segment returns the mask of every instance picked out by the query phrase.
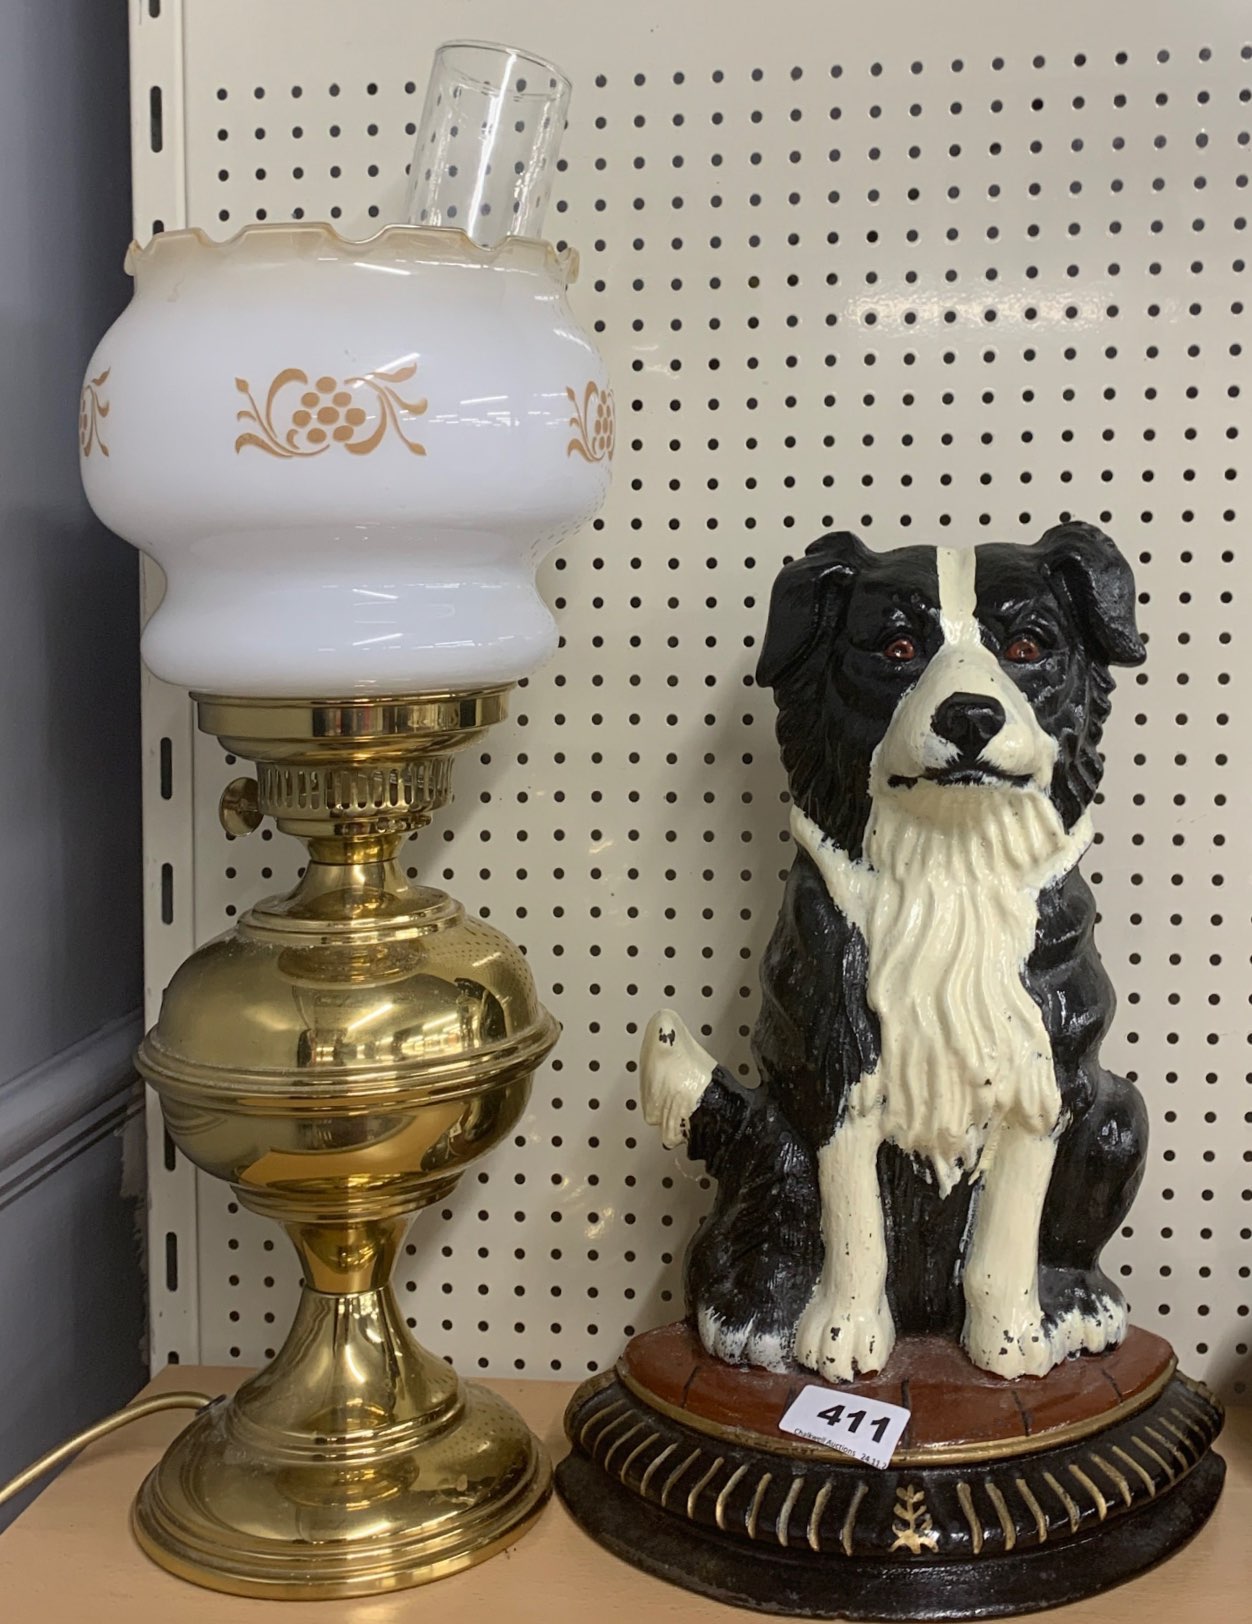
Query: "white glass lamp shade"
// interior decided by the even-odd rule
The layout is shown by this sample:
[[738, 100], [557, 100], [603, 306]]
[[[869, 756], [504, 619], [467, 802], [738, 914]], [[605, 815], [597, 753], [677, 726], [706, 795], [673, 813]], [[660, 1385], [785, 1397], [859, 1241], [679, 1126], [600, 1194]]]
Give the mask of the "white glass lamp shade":
[[92, 507], [107, 525], [159, 561], [167, 578], [166, 596], [144, 632], [143, 657], [157, 677], [198, 691], [242, 696], [322, 698], [455, 691], [510, 682], [532, 671], [555, 648], [556, 628], [533, 583], [536, 564], [553, 545], [595, 512], [606, 493], [613, 447], [613, 407], [600, 356], [572, 317], [565, 296], [573, 256], [521, 237], [482, 250], [456, 229], [391, 227], [366, 243], [345, 242], [327, 226], [262, 226], [217, 245], [195, 230], [164, 234], [130, 257], [135, 298], [102, 341], [88, 368], [80, 420], [83, 481]]

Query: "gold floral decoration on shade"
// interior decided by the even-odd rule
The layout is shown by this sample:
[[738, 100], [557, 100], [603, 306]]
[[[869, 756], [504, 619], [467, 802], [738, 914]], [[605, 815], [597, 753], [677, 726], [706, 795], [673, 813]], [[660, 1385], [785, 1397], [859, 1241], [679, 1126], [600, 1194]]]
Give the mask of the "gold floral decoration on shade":
[[111, 368], [107, 368], [97, 376], [88, 380], [83, 387], [80, 402], [79, 433], [81, 453], [85, 457], [89, 457], [94, 447], [98, 448], [102, 456], [109, 456], [109, 449], [101, 434], [101, 421], [109, 415], [112, 406], [103, 397], [102, 392], [110, 374]]
[[591, 464], [612, 460], [615, 443], [615, 410], [612, 390], [603, 390], [594, 382], [587, 382], [581, 403], [574, 389], [567, 388], [566, 393], [574, 408], [574, 414], [569, 420], [569, 427], [577, 431], [567, 446], [567, 456], [578, 454]]
[[[258, 406], [247, 379], [236, 377], [236, 389], [248, 399], [248, 408], [237, 411], [237, 421], [254, 423], [255, 429], [241, 432], [234, 443], [236, 453], [250, 447], [280, 458], [318, 457], [337, 444], [358, 457], [375, 451], [391, 428], [411, 453], [424, 457], [425, 447], [407, 434], [402, 417], [417, 417], [427, 412], [427, 398], [414, 401], [403, 398], [396, 387], [409, 381], [417, 371], [416, 362], [340, 380], [325, 374], [312, 381], [300, 368], [284, 369], [270, 383], [263, 407]], [[297, 398], [283, 393], [298, 387], [301, 391]]]

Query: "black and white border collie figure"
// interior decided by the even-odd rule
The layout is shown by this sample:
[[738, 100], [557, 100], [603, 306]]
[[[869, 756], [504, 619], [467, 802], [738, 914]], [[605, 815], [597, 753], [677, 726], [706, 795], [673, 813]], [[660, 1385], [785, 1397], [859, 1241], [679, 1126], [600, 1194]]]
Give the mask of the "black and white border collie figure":
[[1115, 999], [1093, 943], [1094, 897], [1075, 866], [1092, 838], [1087, 810], [1102, 772], [1099, 744], [1113, 686], [1109, 666], [1142, 662], [1132, 571], [1111, 540], [1094, 527], [1072, 521], [1052, 529], [1037, 544], [871, 551], [849, 533], [826, 535], [777, 577], [756, 681], [774, 690], [796, 856], [761, 972], [763, 1003], [753, 1042], [761, 1086], [747, 1089], [716, 1064], [669, 1010], [652, 1019], [640, 1056], [645, 1116], [717, 1177], [717, 1200], [686, 1258], [686, 1300], [706, 1350], [726, 1360], [784, 1369], [795, 1362], [837, 1382], [882, 1368], [899, 1333], [959, 1334], [973, 1363], [1008, 1378], [1043, 1374], [1071, 1354], [1114, 1346], [1126, 1331], [1125, 1300], [1099, 1267], [1101, 1249], [1123, 1220], [1141, 1178], [1148, 1127], [1139, 1092], [1098, 1062]]

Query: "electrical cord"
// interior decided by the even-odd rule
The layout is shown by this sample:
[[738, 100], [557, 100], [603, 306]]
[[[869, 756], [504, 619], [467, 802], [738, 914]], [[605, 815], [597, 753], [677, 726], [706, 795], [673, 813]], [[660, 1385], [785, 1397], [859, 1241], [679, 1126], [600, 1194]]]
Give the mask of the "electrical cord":
[[217, 1401], [206, 1394], [187, 1391], [174, 1391], [139, 1400], [106, 1416], [73, 1436], [42, 1456], [8, 1482], [0, 1485], [0, 1507], [4, 1504], [87, 1445], [136, 1420], [164, 1411], [180, 1409], [200, 1410]]

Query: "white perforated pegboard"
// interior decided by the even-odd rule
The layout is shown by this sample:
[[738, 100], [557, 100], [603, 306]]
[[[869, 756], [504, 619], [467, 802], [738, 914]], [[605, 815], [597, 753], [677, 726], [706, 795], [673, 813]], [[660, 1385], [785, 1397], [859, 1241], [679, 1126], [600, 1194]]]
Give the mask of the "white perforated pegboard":
[[[576, 1376], [613, 1360], [625, 1336], [679, 1311], [681, 1251], [707, 1198], [699, 1176], [640, 1122], [632, 1061], [643, 1021], [661, 1000], [677, 1005], [722, 1058], [745, 1069], [757, 968], [789, 861], [770, 701], [748, 681], [774, 571], [826, 527], [856, 527], [873, 544], [1036, 537], [1064, 509], [1106, 525], [1137, 565], [1151, 658], [1118, 692], [1097, 846], [1086, 863], [1102, 907], [1102, 949], [1122, 1002], [1104, 1057], [1138, 1078], [1154, 1119], [1149, 1171], [1129, 1228], [1110, 1250], [1140, 1323], [1169, 1335], [1189, 1369], [1237, 1392], [1248, 1367], [1252, 1203], [1249, 1098], [1248, 684], [1237, 658], [1250, 583], [1241, 480], [1249, 421], [1242, 354], [1252, 54], [1237, 8], [1216, 0], [936, 6], [885, 0], [863, 11], [798, 0], [760, 9], [728, 0], [638, 0], [626, 7], [399, 0], [133, 0], [137, 235], [190, 222], [225, 236], [253, 219], [330, 218], [352, 236], [396, 218], [430, 52], [443, 37], [511, 38], [562, 63], [576, 84], [550, 230], [584, 255], [574, 305], [599, 336], [622, 403], [615, 489], [601, 518], [544, 569], [564, 644], [478, 758], [459, 762], [456, 803], [410, 849], [412, 865], [520, 940], [565, 1033], [518, 1134], [415, 1225], [399, 1288], [421, 1336], [468, 1371]], [[150, 1013], [178, 960], [258, 896], [293, 880], [299, 848], [277, 834], [228, 843], [214, 812], [229, 769], [215, 741], [194, 735], [184, 695], [149, 683], [146, 704]], [[194, 1175], [153, 1132], [153, 1357], [258, 1362], [278, 1343], [294, 1302], [295, 1264], [277, 1230], [236, 1210], [224, 1185]]]

